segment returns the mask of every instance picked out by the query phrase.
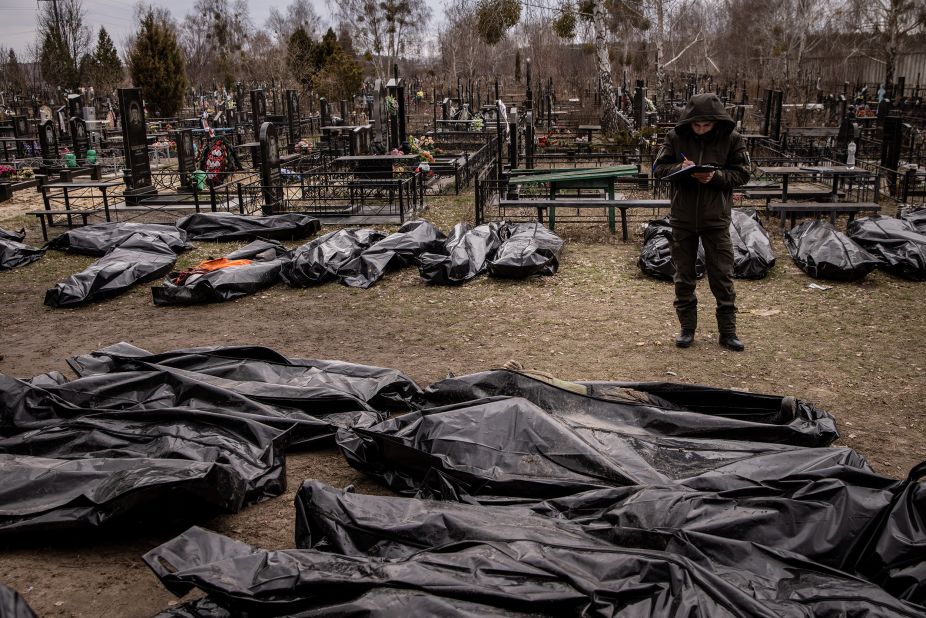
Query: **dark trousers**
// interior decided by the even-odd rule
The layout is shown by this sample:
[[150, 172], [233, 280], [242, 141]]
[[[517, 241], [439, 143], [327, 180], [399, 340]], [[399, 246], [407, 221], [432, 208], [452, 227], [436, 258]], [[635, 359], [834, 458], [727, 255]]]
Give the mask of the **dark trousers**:
[[720, 227], [702, 230], [698, 232], [673, 227], [672, 257], [676, 270], [674, 279], [675, 289], [675, 298], [674, 305], [682, 329], [693, 330], [697, 327], [696, 262], [699, 238], [704, 247], [706, 271], [710, 288], [717, 302], [716, 317], [720, 335], [736, 334], [736, 317], [735, 294], [732, 277], [734, 261], [732, 243], [728, 227]]

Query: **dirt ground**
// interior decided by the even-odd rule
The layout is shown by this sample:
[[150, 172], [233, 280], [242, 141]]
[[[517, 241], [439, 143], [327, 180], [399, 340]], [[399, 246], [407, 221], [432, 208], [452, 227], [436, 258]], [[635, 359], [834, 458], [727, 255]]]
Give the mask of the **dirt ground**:
[[[94, 258], [51, 252], [33, 265], [0, 274], [0, 372], [24, 378], [55, 369], [69, 374], [64, 359], [124, 340], [154, 352], [201, 345], [252, 344], [266, 345], [288, 356], [333, 359], [399, 368], [423, 385], [452, 373], [460, 374], [498, 367], [510, 358], [566, 379], [666, 380], [789, 395], [811, 400], [838, 418], [842, 444], [860, 450], [877, 471], [899, 478], [926, 456], [926, 358], [925, 287], [876, 271], [859, 283], [826, 283], [828, 290], [808, 289], [811, 280], [794, 266], [783, 247], [779, 229], [770, 226], [779, 261], [767, 280], [737, 282], [740, 334], [748, 349], [742, 354], [720, 349], [706, 281], [698, 287], [704, 307], [695, 346], [683, 351], [671, 345], [676, 331], [672, 285], [643, 277], [636, 265], [642, 237], [623, 243], [602, 225], [587, 228], [562, 226], [556, 230], [568, 240], [560, 272], [555, 277], [511, 282], [480, 278], [458, 289], [424, 286], [413, 268], [391, 274], [369, 291], [332, 284], [310, 289], [291, 289], [283, 285], [232, 303], [183, 308], [153, 306], [147, 285], [117, 298], [76, 309], [49, 309], [42, 304], [46, 289], [92, 262]], [[177, 602], [145, 567], [139, 557], [194, 522], [152, 530], [127, 525], [119, 530], [9, 543], [0, 549], [0, 581], [20, 591], [40, 616], [149, 617]], [[316, 478], [341, 488], [352, 483], [359, 492], [385, 492], [348, 466], [335, 448], [289, 455], [287, 494], [232, 515], [200, 519], [196, 523], [253, 544], [271, 548], [293, 547], [293, 495], [303, 479]], [[40, 245], [38, 225], [18, 213], [40, 206], [36, 194], [23, 192], [0, 207], [0, 228], [28, 227], [28, 243]], [[456, 198], [430, 198], [425, 217], [445, 228], [471, 215], [472, 193]], [[239, 245], [197, 243], [197, 249], [181, 257], [180, 266], [225, 253]]]

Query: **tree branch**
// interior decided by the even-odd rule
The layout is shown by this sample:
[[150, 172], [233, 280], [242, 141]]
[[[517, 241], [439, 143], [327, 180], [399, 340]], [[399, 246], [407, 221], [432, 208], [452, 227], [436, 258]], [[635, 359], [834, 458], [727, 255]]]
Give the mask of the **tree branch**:
[[701, 36], [701, 32], [699, 32], [695, 39], [685, 47], [674, 57], [663, 64], [663, 67], [667, 67], [672, 64], [677, 60], [689, 49], [694, 45], [702, 40]]

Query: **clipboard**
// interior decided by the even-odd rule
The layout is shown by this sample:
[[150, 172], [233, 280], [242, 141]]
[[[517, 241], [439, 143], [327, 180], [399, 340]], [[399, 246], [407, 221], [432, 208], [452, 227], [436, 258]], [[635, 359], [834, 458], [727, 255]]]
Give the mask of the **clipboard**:
[[695, 165], [680, 169], [673, 173], [663, 177], [663, 180], [678, 178], [683, 178], [690, 177], [693, 173], [715, 171], [722, 169], [721, 167], [715, 165], [706, 164], [702, 165]]

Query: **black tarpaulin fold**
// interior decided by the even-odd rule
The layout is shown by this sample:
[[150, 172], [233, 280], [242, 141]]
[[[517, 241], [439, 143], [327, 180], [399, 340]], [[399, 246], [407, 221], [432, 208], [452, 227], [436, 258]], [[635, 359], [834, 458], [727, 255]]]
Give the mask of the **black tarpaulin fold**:
[[879, 265], [880, 261], [827, 221], [816, 220], [804, 222], [785, 232], [784, 242], [795, 264], [811, 277], [843, 281], [853, 281], [863, 278]]
[[504, 241], [493, 258], [488, 261], [488, 272], [490, 276], [500, 278], [523, 278], [539, 275], [552, 276], [558, 269], [564, 243], [560, 237], [539, 222], [508, 224]]
[[185, 230], [193, 240], [210, 240], [219, 241], [252, 240], [259, 237], [268, 239], [291, 240], [303, 238], [315, 233], [321, 228], [318, 219], [301, 213], [288, 213], [276, 215], [260, 216], [239, 215], [230, 213], [194, 213], [179, 219], [176, 224], [178, 228]]
[[177, 258], [172, 248], [158, 238], [141, 232], [130, 236], [84, 270], [71, 276], [47, 291], [44, 303], [51, 307], [71, 307], [112, 297], [128, 291], [133, 285], [154, 280], [168, 274]]
[[880, 259], [884, 268], [893, 274], [916, 281], [926, 280], [926, 234], [919, 232], [913, 224], [906, 220], [878, 215], [855, 220], [849, 223], [847, 229], [848, 236], [868, 252]]
[[442, 253], [426, 253], [419, 256], [419, 273], [425, 282], [437, 285], [458, 285], [475, 278], [486, 271], [488, 260], [493, 259], [502, 243], [501, 233], [507, 232], [507, 228], [501, 228], [497, 223], [487, 223], [472, 228], [467, 224], [457, 224], [446, 241]]
[[369, 228], [360, 229], [343, 229], [328, 233], [296, 249], [290, 262], [285, 265], [281, 273], [282, 280], [292, 287], [306, 287], [336, 280], [338, 272], [346, 263], [356, 258], [371, 246], [385, 238], [385, 234]]
[[176, 254], [193, 247], [187, 241], [188, 237], [186, 231], [170, 225], [126, 222], [109, 222], [83, 226], [69, 230], [47, 243], [46, 247], [94, 256], [102, 256], [121, 244], [131, 236], [140, 233], [157, 239], [171, 248]]

